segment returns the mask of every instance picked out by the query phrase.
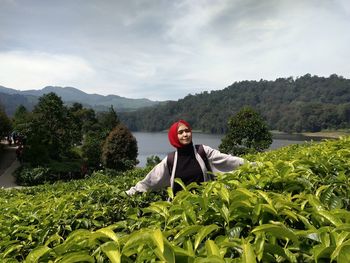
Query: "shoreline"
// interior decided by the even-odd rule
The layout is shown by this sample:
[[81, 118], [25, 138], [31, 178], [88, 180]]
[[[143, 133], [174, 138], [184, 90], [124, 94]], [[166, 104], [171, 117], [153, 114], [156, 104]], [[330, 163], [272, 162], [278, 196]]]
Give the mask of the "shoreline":
[[300, 133], [304, 136], [311, 137], [321, 137], [328, 138], [337, 139], [343, 136], [349, 136], [350, 134], [349, 132], [341, 131], [320, 131], [322, 132], [317, 132], [311, 133], [313, 132], [308, 132]]
[[293, 135], [298, 136], [309, 137], [331, 139], [337, 139], [343, 136], [350, 136], [350, 132], [348, 131], [329, 131], [311, 132], [292, 133], [288, 133], [277, 131], [272, 131], [270, 132], [274, 135]]

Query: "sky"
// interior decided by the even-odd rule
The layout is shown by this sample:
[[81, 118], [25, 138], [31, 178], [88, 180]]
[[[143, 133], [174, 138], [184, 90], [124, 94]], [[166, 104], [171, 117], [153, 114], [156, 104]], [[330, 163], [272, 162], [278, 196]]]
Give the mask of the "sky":
[[74, 87], [88, 93], [95, 93], [103, 95], [113, 94], [129, 98], [147, 98], [153, 100], [178, 100], [190, 94], [197, 94], [205, 91], [220, 90], [236, 82], [246, 80], [274, 80], [278, 78], [299, 77], [308, 74], [327, 77], [333, 73], [350, 79], [350, 1], [346, 0], [58, 0], [0, 0], [0, 85], [18, 90], [41, 89], [47, 86]]

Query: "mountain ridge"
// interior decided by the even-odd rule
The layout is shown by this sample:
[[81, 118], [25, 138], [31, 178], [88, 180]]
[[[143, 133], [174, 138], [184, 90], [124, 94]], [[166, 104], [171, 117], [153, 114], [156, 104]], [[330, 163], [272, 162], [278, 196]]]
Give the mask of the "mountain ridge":
[[[153, 106], [164, 102], [150, 100], [145, 98], [137, 99], [133, 99], [119, 96], [114, 94], [104, 95], [96, 94], [98, 93], [89, 94], [76, 88], [72, 87], [47, 86], [42, 89], [37, 90], [33, 89], [23, 91], [5, 87], [0, 85], [0, 102], [4, 105], [6, 113], [11, 116], [15, 113], [13, 112], [14, 105], [8, 105], [7, 101], [9, 100], [17, 106], [24, 103], [24, 106], [30, 110], [32, 109], [42, 95], [52, 92], [56, 93], [61, 98], [64, 103], [69, 104], [76, 102], [83, 104], [84, 107], [89, 107], [100, 111], [107, 110], [111, 105], [118, 111], [132, 111], [141, 108]], [[17, 105], [16, 100], [20, 96], [24, 96], [19, 100], [22, 102]], [[33, 96], [38, 98], [36, 100]]]

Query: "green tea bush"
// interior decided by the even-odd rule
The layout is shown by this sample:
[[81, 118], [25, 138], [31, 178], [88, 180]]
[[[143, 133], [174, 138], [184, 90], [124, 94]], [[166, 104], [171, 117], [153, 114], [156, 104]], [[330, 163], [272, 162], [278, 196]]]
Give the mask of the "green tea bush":
[[143, 193], [130, 197], [125, 194], [125, 190], [142, 178], [148, 170], [136, 169], [112, 177], [97, 173], [85, 180], [26, 188], [19, 190], [0, 190], [0, 206], [4, 212], [0, 214], [0, 258], [2, 262], [221, 262], [329, 262], [348, 263], [350, 256], [350, 216], [349, 207], [350, 189], [350, 136], [342, 139], [287, 147], [274, 151], [247, 156], [250, 160], [255, 161], [256, 165], [247, 164], [232, 173], [218, 174], [217, 180], [199, 185], [193, 184], [185, 186], [180, 180], [183, 190], [174, 195], [169, 188], [166, 195], [158, 193]]
[[60, 180], [65, 181], [75, 179], [82, 179], [85, 175], [81, 171], [81, 163], [80, 159], [75, 161], [67, 161], [61, 162], [55, 161], [51, 161], [45, 166], [41, 166], [33, 167], [29, 164], [25, 164], [21, 167], [15, 172], [16, 181], [19, 185], [24, 186], [31, 186], [38, 185], [46, 183], [53, 183]]

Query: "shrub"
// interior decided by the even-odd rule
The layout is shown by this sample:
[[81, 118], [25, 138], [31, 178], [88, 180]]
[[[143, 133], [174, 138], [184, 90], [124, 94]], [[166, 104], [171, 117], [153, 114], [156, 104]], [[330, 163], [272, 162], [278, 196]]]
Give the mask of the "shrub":
[[79, 179], [84, 177], [84, 175], [81, 171], [81, 163], [78, 159], [77, 161], [73, 161], [59, 162], [53, 161], [49, 162], [47, 166], [43, 166], [33, 167], [27, 164], [18, 169], [15, 174], [16, 178], [16, 182], [20, 185], [25, 186], [31, 186], [38, 185], [46, 183], [53, 183], [60, 180], [67, 181], [73, 179]]
[[110, 133], [107, 138], [103, 146], [102, 155], [102, 160], [105, 167], [121, 171], [127, 170], [133, 168], [137, 163], [137, 157], [138, 153], [137, 142], [135, 138], [132, 134], [127, 127], [122, 124], [118, 124]]

